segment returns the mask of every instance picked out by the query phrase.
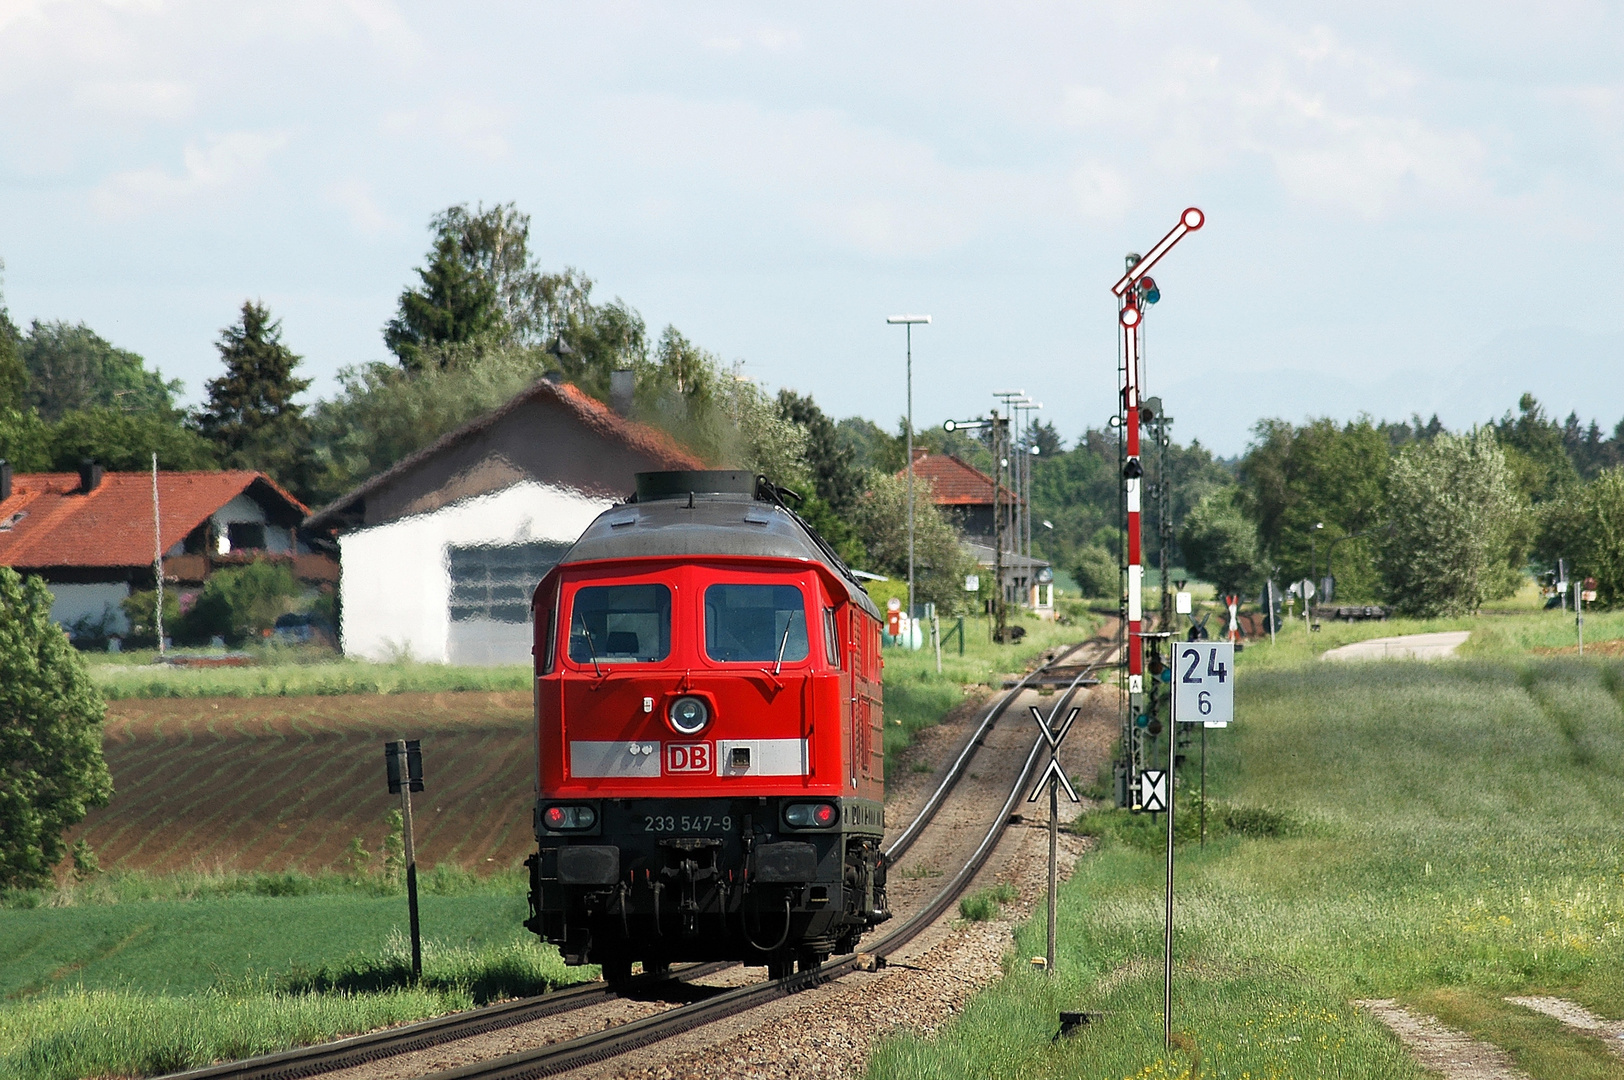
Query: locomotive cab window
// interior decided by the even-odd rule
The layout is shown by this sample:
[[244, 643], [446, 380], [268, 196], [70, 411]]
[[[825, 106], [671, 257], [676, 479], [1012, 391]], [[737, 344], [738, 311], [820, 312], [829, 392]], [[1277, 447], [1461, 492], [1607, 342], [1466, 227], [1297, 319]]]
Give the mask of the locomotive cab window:
[[840, 667], [839, 624], [836, 609], [831, 607], [824, 609], [824, 630], [826, 659], [830, 667], [835, 668]]
[[631, 585], [583, 586], [574, 594], [569, 636], [569, 657], [576, 664], [599, 662], [652, 662], [664, 660], [670, 653], [671, 611], [671, 590], [664, 584]]
[[781, 658], [786, 662], [802, 662], [810, 655], [804, 597], [795, 585], [719, 584], [709, 586], [705, 592], [705, 646], [707, 655], [715, 661], [775, 663]]

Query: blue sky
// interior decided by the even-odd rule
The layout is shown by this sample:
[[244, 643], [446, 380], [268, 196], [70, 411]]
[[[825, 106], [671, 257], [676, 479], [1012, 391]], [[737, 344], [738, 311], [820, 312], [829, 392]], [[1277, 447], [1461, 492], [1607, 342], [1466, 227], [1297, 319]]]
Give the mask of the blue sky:
[[1599, 3], [823, 4], [578, 3], [418, 5], [371, 0], [209, 4], [142, 0], [0, 0], [0, 250], [12, 317], [81, 320], [199, 390], [218, 369], [213, 342], [247, 296], [268, 302], [323, 394], [342, 365], [387, 358], [379, 331], [427, 248], [426, 220], [449, 203], [513, 201], [532, 215], [532, 248], [546, 267], [576, 266], [641, 311], [655, 333], [668, 322], [765, 383], [812, 392], [828, 411], [892, 421], [903, 407], [901, 331], [883, 318], [907, 310], [936, 316], [914, 339], [918, 423], [984, 411], [994, 389], [1025, 388], [1068, 437], [1110, 415], [1115, 391], [1113, 283], [1125, 252], [1149, 247], [1193, 204], [1209, 217], [1155, 272], [1165, 297], [1148, 319], [1147, 391], [1165, 397], [1178, 436], [1236, 454], [1259, 416], [1438, 414], [1456, 426], [1503, 413], [1523, 390], [1610, 428], [1623, 415], [1624, 9]]

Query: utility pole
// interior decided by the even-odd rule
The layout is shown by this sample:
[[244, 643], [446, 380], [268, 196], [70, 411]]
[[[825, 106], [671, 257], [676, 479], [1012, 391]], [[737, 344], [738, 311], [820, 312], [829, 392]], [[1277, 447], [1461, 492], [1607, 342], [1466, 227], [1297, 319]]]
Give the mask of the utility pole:
[[915, 470], [914, 465], [911, 384], [911, 326], [931, 323], [931, 315], [900, 315], [888, 317], [886, 321], [892, 325], [900, 324], [906, 327], [906, 414], [905, 431], [907, 462], [908, 570], [907, 585], [908, 619], [909, 623], [908, 638], [911, 648], [912, 636], [912, 622], [914, 618], [915, 550]]
[[1002, 642], [1005, 625], [1004, 588], [1002, 580], [1004, 531], [1002, 523], [1004, 459], [1004, 448], [1008, 430], [1008, 420], [995, 409], [990, 411], [990, 417], [962, 421], [948, 420], [943, 423], [944, 431], [980, 431], [990, 429], [994, 468], [992, 517], [993, 529], [994, 575], [993, 640]]
[[157, 651], [160, 658], [166, 655], [163, 618], [164, 588], [163, 553], [161, 538], [161, 527], [158, 474], [158, 457], [155, 451], [152, 455], [152, 496], [155, 552], [154, 565], [156, 583], [154, 624], [157, 640]]

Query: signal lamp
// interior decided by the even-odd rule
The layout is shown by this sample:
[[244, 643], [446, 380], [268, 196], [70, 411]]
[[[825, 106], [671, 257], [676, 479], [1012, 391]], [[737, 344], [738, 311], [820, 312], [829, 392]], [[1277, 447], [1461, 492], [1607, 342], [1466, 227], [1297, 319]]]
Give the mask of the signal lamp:
[[1145, 303], [1154, 304], [1160, 300], [1160, 291], [1152, 278], [1147, 276], [1140, 279], [1138, 289]]
[[543, 824], [551, 831], [576, 831], [592, 828], [596, 823], [596, 812], [592, 807], [584, 805], [551, 805], [542, 814]]
[[783, 815], [784, 823], [795, 828], [828, 828], [838, 821], [839, 815], [835, 806], [828, 803], [795, 803], [785, 807]]
[[685, 736], [696, 735], [706, 727], [710, 721], [710, 708], [703, 698], [695, 696], [684, 696], [676, 699], [668, 709], [668, 723], [678, 733]]
[[1150, 673], [1157, 675], [1161, 674], [1165, 669], [1165, 665], [1160, 657], [1159, 653], [1153, 652], [1147, 666]]
[[1150, 723], [1150, 719], [1148, 715], [1141, 714], [1135, 718], [1135, 725], [1142, 729], [1146, 728]]
[[1123, 469], [1123, 475], [1125, 479], [1139, 479], [1145, 474], [1141, 463], [1138, 456], [1128, 457]]
[[1158, 736], [1164, 727], [1159, 719], [1151, 719], [1148, 724], [1146, 730], [1152, 736]]

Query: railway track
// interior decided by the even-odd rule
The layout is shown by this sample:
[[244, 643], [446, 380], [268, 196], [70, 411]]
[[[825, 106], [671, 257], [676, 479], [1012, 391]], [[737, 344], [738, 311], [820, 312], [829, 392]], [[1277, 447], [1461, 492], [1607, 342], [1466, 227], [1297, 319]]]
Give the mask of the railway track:
[[[553, 1075], [608, 1059], [815, 986], [857, 969], [867, 956], [884, 957], [900, 949], [952, 907], [989, 858], [1029, 779], [1045, 741], [1037, 738], [1005, 802], [978, 847], [950, 882], [918, 911], [859, 953], [832, 959], [816, 969], [777, 980], [746, 985], [598, 1032], [512, 1055], [433, 1074], [433, 1080], [522, 1080]], [[615, 998], [657, 994], [661, 985], [692, 982], [737, 966], [726, 961], [675, 967], [667, 976], [642, 975], [618, 987], [592, 983], [340, 1040], [171, 1075], [167, 1080], [298, 1080], [430, 1048], [601, 1004]], [[966, 738], [935, 790], [909, 825], [884, 852], [888, 865], [895, 865], [931, 823], [993, 727], [1024, 690], [1057, 684], [1044, 675], [1089, 646], [1111, 648], [1110, 642], [1095, 638], [1065, 648], [1005, 690]], [[1091, 663], [1062, 665], [1069, 680], [1060, 704], [1062, 709], [1107, 659]]]

